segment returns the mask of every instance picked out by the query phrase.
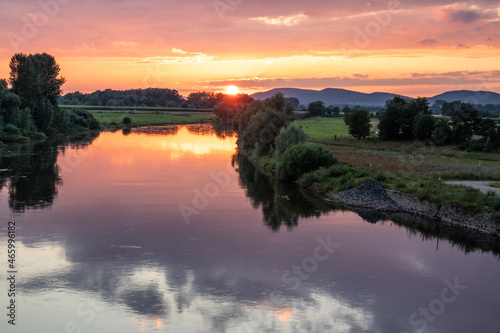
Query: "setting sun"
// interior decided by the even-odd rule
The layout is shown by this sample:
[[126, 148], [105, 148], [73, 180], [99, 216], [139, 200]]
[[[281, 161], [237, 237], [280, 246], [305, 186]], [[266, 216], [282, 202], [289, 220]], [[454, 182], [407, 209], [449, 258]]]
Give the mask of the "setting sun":
[[236, 86], [232, 85], [227, 88], [227, 94], [234, 95], [238, 94], [239, 93], [239, 89]]

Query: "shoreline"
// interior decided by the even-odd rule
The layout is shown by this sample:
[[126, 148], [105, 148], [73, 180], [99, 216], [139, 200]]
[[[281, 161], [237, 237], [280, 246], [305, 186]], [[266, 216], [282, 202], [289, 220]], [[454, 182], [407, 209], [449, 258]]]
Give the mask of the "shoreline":
[[[487, 242], [496, 242], [500, 240], [500, 221], [495, 221], [493, 214], [454, 206], [444, 202], [436, 202], [420, 199], [416, 196], [385, 188], [376, 180], [372, 179], [357, 187], [337, 193], [319, 193], [326, 199], [340, 204], [346, 208], [356, 212], [361, 210], [366, 214], [382, 215], [390, 219], [395, 219], [399, 223], [407, 225], [414, 225], [413, 220], [426, 220], [428, 225], [434, 224], [433, 229], [438, 230], [442, 227], [448, 227], [463, 232], [475, 233], [475, 238], [489, 238]], [[273, 173], [273, 171], [263, 166], [259, 160], [239, 147], [237, 151], [248, 159], [262, 170]], [[422, 221], [418, 223], [422, 225]]]

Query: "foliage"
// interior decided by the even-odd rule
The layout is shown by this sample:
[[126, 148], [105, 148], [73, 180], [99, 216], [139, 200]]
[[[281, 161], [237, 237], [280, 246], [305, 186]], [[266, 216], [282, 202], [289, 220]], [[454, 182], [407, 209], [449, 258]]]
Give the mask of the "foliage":
[[288, 125], [294, 117], [294, 107], [284, 97], [283, 93], [279, 93], [267, 99], [263, 102], [257, 101], [244, 105], [238, 113], [235, 122], [238, 133], [238, 145], [244, 149], [254, 151], [260, 156], [272, 153], [274, 149], [274, 142], [281, 129]]
[[315, 170], [321, 167], [327, 167], [333, 164], [337, 163], [337, 159], [333, 156], [332, 152], [319, 145], [299, 144], [291, 146], [285, 150], [277, 164], [277, 173], [280, 178], [284, 179], [295, 180], [305, 173]]
[[[116, 106], [120, 105], [134, 107], [144, 106], [145, 107], [165, 107], [163, 106], [173, 107], [184, 102], [182, 97], [177, 90], [162, 88], [148, 88], [146, 89], [136, 89], [120, 91], [109, 89], [103, 90], [105, 91], [98, 90], [92, 93], [82, 93], [78, 91], [73, 93], [69, 93], [59, 98], [59, 103], [62, 105], [70, 105], [111, 106]], [[174, 102], [173, 106], [170, 102]]]
[[452, 129], [451, 138], [452, 142], [456, 144], [460, 144], [470, 140], [474, 134], [479, 128], [480, 119], [478, 116], [478, 111], [471, 104], [465, 103], [461, 103], [451, 114], [451, 125]]
[[122, 123], [126, 125], [128, 125], [132, 123], [132, 121], [130, 117], [125, 117], [122, 119]]
[[74, 125], [78, 125], [92, 130], [96, 130], [100, 128], [98, 121], [95, 119], [93, 115], [88, 112], [84, 110], [81, 110], [77, 109], [72, 111], [69, 115], [69, 119], [71, 124]]
[[311, 116], [323, 116], [326, 112], [326, 108], [324, 102], [320, 101], [315, 101], [317, 102], [311, 102], [308, 106], [308, 115]]
[[365, 109], [358, 109], [348, 114], [348, 122], [347, 124], [349, 128], [349, 134], [358, 139], [363, 139], [370, 135], [371, 126], [370, 123], [370, 116], [369, 112]]
[[410, 140], [414, 139], [414, 131], [417, 115], [422, 114], [426, 114], [431, 115], [432, 113], [429, 107], [427, 99], [423, 98], [418, 98], [415, 100], [409, 101], [399, 96], [397, 96], [388, 102], [387, 106], [381, 111], [379, 127], [381, 140], [394, 141]]
[[287, 148], [295, 144], [305, 143], [307, 137], [305, 133], [303, 132], [302, 128], [298, 123], [294, 122], [286, 127], [281, 129], [278, 135], [275, 140], [275, 156], [278, 160]]
[[451, 134], [451, 128], [450, 128], [448, 119], [444, 118], [439, 118], [435, 121], [434, 126], [434, 128], [432, 132], [432, 138], [433, 142], [437, 145], [445, 145], [449, 143], [450, 142]]
[[420, 112], [415, 119], [413, 131], [415, 139], [420, 141], [424, 141], [432, 139], [432, 135], [433, 133], [436, 120], [430, 113], [424, 113]]

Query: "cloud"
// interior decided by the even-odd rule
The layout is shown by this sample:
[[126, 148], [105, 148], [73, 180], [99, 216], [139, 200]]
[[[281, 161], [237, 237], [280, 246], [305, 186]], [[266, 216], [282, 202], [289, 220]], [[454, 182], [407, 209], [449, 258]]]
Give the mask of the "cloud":
[[134, 47], [138, 44], [135, 42], [118, 41], [117, 42], [113, 42], [112, 45], [115, 46], [132, 47]]
[[187, 54], [188, 52], [181, 50], [183, 49], [173, 48], [172, 51], [174, 53]]
[[371, 78], [366, 75], [354, 74], [350, 77], [301, 78], [288, 78], [284, 77], [268, 78], [253, 77], [234, 80], [217, 80], [206, 82], [212, 88], [224, 87], [230, 84], [238, 86], [240, 88], [258, 90], [283, 87], [308, 88], [312, 89], [322, 87], [346, 88], [353, 87], [388, 87], [403, 86], [454, 85], [458, 81], [463, 85], [479, 87], [484, 90], [496, 90], [492, 87], [500, 82], [500, 70], [498, 71], [478, 71], [474, 72], [466, 71], [461, 71], [438, 73], [412, 73], [408, 74], [403, 77]]
[[439, 43], [438, 42], [435, 38], [428, 38], [426, 39], [421, 40], [417, 43], [422, 44], [428, 46], [432, 46]]
[[269, 17], [261, 17], [251, 18], [250, 20], [264, 23], [270, 25], [286, 26], [291, 27], [289, 26], [294, 26], [307, 19], [308, 19], [308, 16], [303, 14], [296, 14], [298, 15], [286, 16], [280, 16], [275, 18]]

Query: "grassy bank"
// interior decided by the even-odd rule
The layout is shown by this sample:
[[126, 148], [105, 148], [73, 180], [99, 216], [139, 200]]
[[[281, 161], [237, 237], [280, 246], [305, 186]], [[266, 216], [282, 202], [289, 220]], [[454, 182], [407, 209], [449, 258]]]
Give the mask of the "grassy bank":
[[[348, 136], [348, 129], [341, 118], [313, 118], [299, 121], [310, 143], [318, 143], [331, 150], [342, 164], [333, 168], [320, 170], [301, 179], [303, 185], [312, 187], [321, 192], [338, 192], [358, 185], [371, 178], [379, 180], [386, 187], [417, 196], [422, 199], [451, 203], [458, 206], [492, 212], [500, 212], [500, 197], [484, 194], [470, 187], [443, 184], [444, 180], [475, 180], [500, 181], [500, 154], [495, 152], [489, 153], [466, 152], [451, 146], [440, 147], [428, 146], [415, 142], [380, 142], [372, 139], [358, 140]], [[272, 167], [272, 162], [266, 160], [265, 164]]]
[[132, 121], [130, 126], [152, 126], [159, 125], [182, 124], [204, 123], [210, 121], [214, 117], [212, 113], [163, 113], [159, 114], [149, 113], [136, 113], [134, 114], [128, 113], [104, 112], [92, 113], [102, 128], [111, 127], [123, 127], [123, 117], [129, 117]]

